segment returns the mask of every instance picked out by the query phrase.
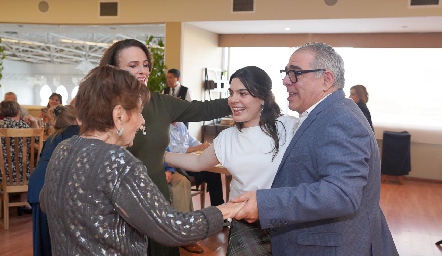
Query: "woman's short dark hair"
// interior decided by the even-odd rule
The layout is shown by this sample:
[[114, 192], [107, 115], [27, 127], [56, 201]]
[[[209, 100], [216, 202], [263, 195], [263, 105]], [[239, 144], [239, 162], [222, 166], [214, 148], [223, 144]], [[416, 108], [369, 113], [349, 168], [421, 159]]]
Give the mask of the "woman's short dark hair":
[[115, 126], [112, 113], [115, 106], [120, 105], [127, 111], [132, 113], [139, 110], [149, 99], [149, 95], [148, 88], [144, 85], [134, 76], [127, 71], [111, 66], [107, 65], [105, 66], [99, 66], [91, 70], [81, 82], [79, 86], [79, 90], [75, 99], [75, 108], [77, 111], [78, 119], [81, 123], [80, 133], [86, 133], [94, 131], [106, 132]]
[[[274, 153], [273, 158], [279, 151], [279, 141], [276, 120], [281, 114], [280, 106], [276, 103], [274, 95], [272, 91], [272, 80], [264, 70], [255, 66], [247, 66], [236, 71], [230, 78], [229, 83], [231, 83], [233, 78], [237, 78], [241, 81], [252, 96], [264, 100], [264, 105], [261, 112], [259, 125], [260, 125], [262, 131], [272, 138], [275, 143]], [[237, 128], [241, 130], [243, 126], [243, 123], [236, 123]]]
[[[60, 104], [62, 104], [62, 95], [54, 92], [54, 93], [51, 94], [49, 98], [49, 100], [53, 97], [55, 96], [59, 98]], [[47, 107], [50, 108], [50, 104], [48, 103]]]
[[16, 117], [18, 114], [20, 109], [20, 105], [16, 101], [8, 100], [6, 101], [2, 101], [0, 104], [1, 113], [3, 117]]
[[125, 40], [118, 41], [116, 42], [107, 49], [103, 55], [103, 56], [100, 62], [100, 65], [111, 65], [117, 67], [119, 66], [119, 59], [121, 51], [128, 48], [133, 47], [137, 47], [144, 51], [146, 55], [148, 61], [149, 67], [149, 72], [151, 72], [153, 67], [152, 55], [151, 54], [147, 46], [141, 42], [137, 40], [133, 39], [123, 39]]

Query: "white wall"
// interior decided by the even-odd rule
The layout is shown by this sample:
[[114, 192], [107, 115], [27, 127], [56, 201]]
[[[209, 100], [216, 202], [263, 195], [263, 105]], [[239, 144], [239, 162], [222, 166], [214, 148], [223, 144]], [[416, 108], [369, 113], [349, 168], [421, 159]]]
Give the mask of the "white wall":
[[15, 61], [4, 59], [3, 62], [3, 66], [4, 68], [2, 73], [3, 75], [1, 82], [0, 80], [1, 85], [2, 85], [0, 89], [1, 93], [0, 98], [2, 101], [5, 93], [12, 91], [17, 95], [17, 99], [20, 104], [25, 105], [34, 105], [34, 86], [30, 82], [28, 78], [32, 75], [32, 64], [30, 63]]
[[45, 102], [44, 105], [48, 102], [45, 96], [42, 100], [40, 94], [40, 90], [46, 83], [50, 88], [54, 93], [59, 85], [65, 86], [69, 94], [68, 98], [62, 100], [69, 103], [72, 98], [70, 94], [73, 88], [78, 85], [80, 81], [84, 76], [80, 70], [75, 69], [75, 65], [63, 64], [33, 64], [25, 62], [4, 59], [3, 64], [4, 68], [3, 73], [3, 77], [1, 81], [2, 87], [0, 87], [2, 100], [4, 93], [11, 91], [17, 94], [19, 103], [23, 105], [40, 105], [41, 101]]
[[[196, 27], [191, 25], [183, 25], [183, 41], [181, 55], [182, 53], [181, 61], [182, 59], [181, 70], [181, 80], [182, 84], [190, 88], [192, 94], [192, 98], [196, 100], [204, 100], [204, 95], [203, 85], [204, 71], [204, 67], [221, 68], [222, 56], [222, 49], [218, 47], [218, 35]], [[189, 124], [189, 130], [192, 136], [196, 138], [200, 138], [202, 121], [201, 123], [194, 122]]]

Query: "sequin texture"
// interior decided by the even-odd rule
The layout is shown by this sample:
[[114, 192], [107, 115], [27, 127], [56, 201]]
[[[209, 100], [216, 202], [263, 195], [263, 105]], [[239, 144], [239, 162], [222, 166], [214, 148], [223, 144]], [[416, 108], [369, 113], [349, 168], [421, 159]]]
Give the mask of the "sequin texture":
[[153, 239], [168, 246], [177, 246], [192, 243], [218, 232], [222, 229], [223, 220], [221, 212], [216, 207], [210, 207], [191, 213], [184, 213], [178, 212], [171, 206], [148, 176], [146, 167], [126, 149], [97, 140], [74, 136], [58, 145], [48, 165], [44, 186], [40, 196], [42, 210], [47, 212], [52, 244], [52, 254], [57, 255], [147, 255], [147, 239]]

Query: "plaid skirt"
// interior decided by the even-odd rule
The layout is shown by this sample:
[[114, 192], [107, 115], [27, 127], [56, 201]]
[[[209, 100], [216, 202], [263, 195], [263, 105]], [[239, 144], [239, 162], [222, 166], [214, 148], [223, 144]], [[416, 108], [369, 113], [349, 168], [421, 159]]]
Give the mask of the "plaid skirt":
[[240, 221], [233, 219], [230, 227], [229, 236], [228, 246], [227, 251], [227, 256], [257, 256], [272, 255], [271, 244], [269, 233], [269, 229], [261, 229], [258, 222], [252, 223], [248, 223], [242, 220]]

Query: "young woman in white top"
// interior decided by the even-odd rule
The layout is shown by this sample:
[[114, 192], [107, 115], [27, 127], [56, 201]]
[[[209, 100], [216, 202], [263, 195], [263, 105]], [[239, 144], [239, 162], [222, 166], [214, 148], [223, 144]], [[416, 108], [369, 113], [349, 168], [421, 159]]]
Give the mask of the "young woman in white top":
[[290, 116], [282, 116], [279, 107], [275, 101], [274, 96], [271, 90], [272, 86], [271, 80], [267, 73], [258, 67], [249, 66], [238, 70], [231, 76], [228, 103], [231, 108], [235, 126], [222, 131], [215, 139], [213, 144], [199, 155], [187, 154], [180, 154], [167, 152], [165, 156], [165, 162], [173, 166], [195, 171], [203, 171], [219, 163], [229, 170], [233, 178], [231, 185], [231, 198], [251, 190], [270, 188], [278, 167], [286, 148], [294, 134], [298, 119]]
[[203, 171], [219, 163], [229, 170], [232, 176], [231, 189], [231, 198], [247, 191], [270, 188], [285, 151], [293, 136], [298, 122], [297, 118], [289, 116], [283, 116], [272, 92], [272, 82], [266, 71], [254, 66], [248, 66], [236, 71], [230, 78], [229, 98], [228, 103], [232, 111], [232, 115], [235, 122], [235, 126], [222, 131], [215, 139], [213, 144], [199, 155], [170, 153], [166, 151], [165, 162], [173, 166], [193, 171]]

